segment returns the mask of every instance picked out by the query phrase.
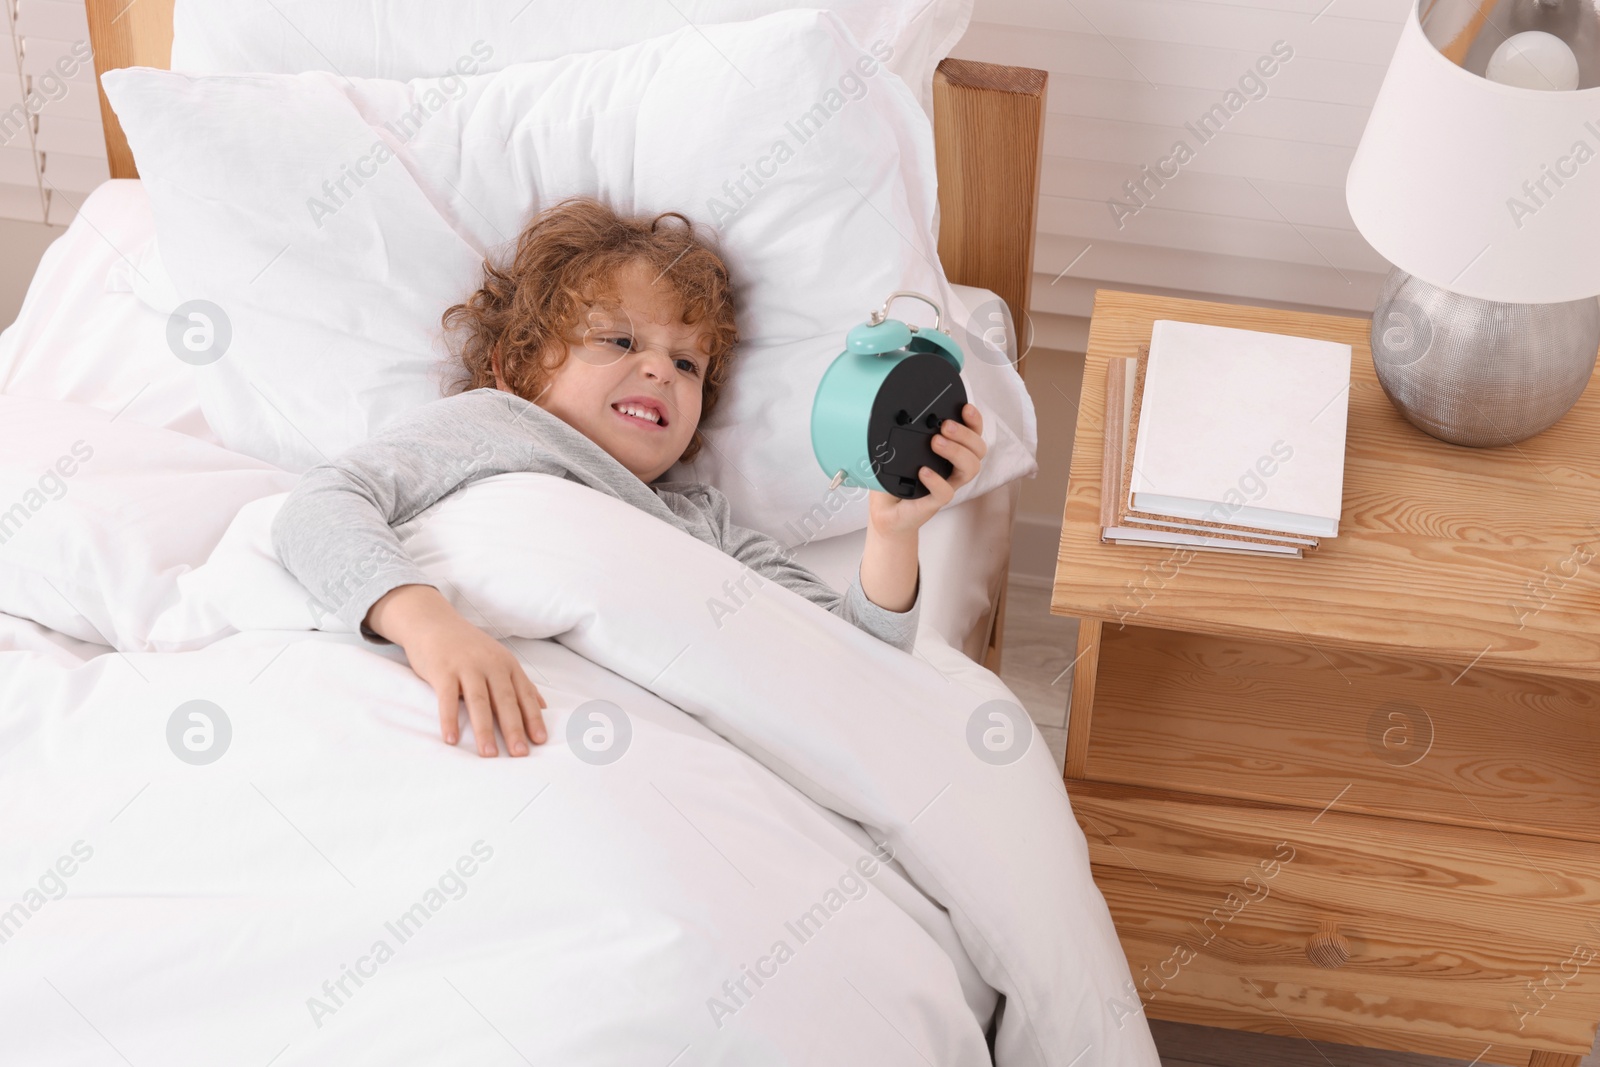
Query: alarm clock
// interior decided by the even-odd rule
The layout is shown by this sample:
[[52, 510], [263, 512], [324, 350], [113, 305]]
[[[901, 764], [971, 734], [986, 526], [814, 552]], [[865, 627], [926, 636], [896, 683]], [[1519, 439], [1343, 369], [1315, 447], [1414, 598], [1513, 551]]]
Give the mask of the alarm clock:
[[[833, 490], [842, 483], [916, 500], [930, 492], [917, 475], [923, 465], [948, 478], [954, 465], [933, 450], [932, 439], [947, 418], [959, 422], [968, 397], [960, 373], [965, 359], [959, 346], [943, 329], [940, 306], [920, 293], [902, 291], [893, 293], [866, 321], [847, 331], [845, 350], [834, 360], [819, 383], [812, 410], [811, 433], [814, 453]], [[920, 327], [887, 317], [890, 304], [903, 297], [922, 301], [934, 309], [934, 327]]]

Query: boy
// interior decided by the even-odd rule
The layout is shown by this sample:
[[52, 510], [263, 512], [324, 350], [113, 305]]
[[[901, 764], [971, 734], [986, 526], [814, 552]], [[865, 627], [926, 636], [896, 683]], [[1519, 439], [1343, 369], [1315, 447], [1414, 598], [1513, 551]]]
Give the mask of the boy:
[[842, 598], [766, 535], [731, 524], [726, 498], [711, 485], [655, 482], [680, 459], [691, 461], [705, 443], [698, 424], [715, 407], [737, 340], [727, 268], [685, 217], [674, 212], [647, 219], [622, 218], [595, 200], [565, 200], [538, 215], [521, 235], [512, 263], [503, 270], [486, 263], [481, 289], [445, 313], [444, 324], [465, 331], [454, 394], [414, 410], [332, 462], [309, 469], [279, 511], [271, 530], [278, 559], [309, 589], [329, 597], [338, 616], [372, 643], [400, 643], [414, 671], [435, 689], [445, 743], [458, 743], [460, 703], [464, 701], [480, 756], [496, 756], [495, 720], [513, 757], [546, 740], [544, 701], [509, 649], [467, 621], [405, 555], [392, 529], [474, 479], [511, 471], [551, 473], [585, 484], [650, 512], [904, 651], [912, 648], [919, 605], [918, 529], [978, 473], [985, 452], [980, 414], [970, 404], [933, 439], [935, 449], [954, 464], [949, 481], [924, 466], [919, 473], [930, 493], [915, 501], [872, 492], [867, 537], [858, 576]]

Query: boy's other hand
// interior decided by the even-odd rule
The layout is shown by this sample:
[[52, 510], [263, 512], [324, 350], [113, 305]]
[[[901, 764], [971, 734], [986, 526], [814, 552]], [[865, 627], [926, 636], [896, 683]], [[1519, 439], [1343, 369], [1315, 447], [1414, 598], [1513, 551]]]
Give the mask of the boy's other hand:
[[918, 469], [919, 478], [929, 491], [928, 495], [912, 500], [873, 490], [869, 495], [869, 526], [879, 534], [893, 538], [901, 538], [914, 533], [953, 498], [957, 490], [978, 476], [987, 447], [981, 436], [983, 427], [981, 414], [975, 406], [969, 403], [963, 406], [961, 422], [946, 419], [932, 441], [932, 447], [937, 454], [951, 462], [954, 468], [948, 481], [926, 465]]
[[433, 687], [437, 695], [441, 734], [448, 745], [458, 743], [459, 701], [464, 700], [480, 757], [496, 757], [495, 723], [497, 718], [511, 756], [527, 756], [529, 743], [542, 744], [548, 738], [541, 711], [548, 706], [510, 650], [460, 615], [435, 587], [415, 584], [397, 587], [380, 598], [369, 611], [367, 623], [372, 630], [402, 646], [415, 673]]

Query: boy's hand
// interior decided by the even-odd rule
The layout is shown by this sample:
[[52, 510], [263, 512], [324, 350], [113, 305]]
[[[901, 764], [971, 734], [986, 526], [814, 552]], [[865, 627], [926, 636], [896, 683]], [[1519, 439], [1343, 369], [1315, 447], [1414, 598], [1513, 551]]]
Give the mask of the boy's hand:
[[458, 743], [459, 701], [464, 699], [480, 756], [497, 756], [494, 725], [497, 718], [511, 756], [527, 756], [529, 740], [540, 745], [548, 739], [541, 711], [548, 706], [511, 651], [460, 615], [435, 587], [423, 585], [405, 585], [387, 592], [369, 610], [367, 624], [372, 630], [402, 646], [415, 673], [431, 685], [437, 694], [441, 732], [447, 744]]
[[895, 538], [914, 533], [953, 498], [958, 489], [978, 476], [987, 447], [981, 436], [983, 425], [981, 415], [975, 406], [969, 403], [962, 410], [962, 422], [946, 420], [931, 441], [935, 452], [955, 465], [948, 481], [926, 466], [919, 468], [919, 478], [929, 490], [929, 494], [914, 500], [876, 491], [869, 493], [869, 526], [880, 534]]

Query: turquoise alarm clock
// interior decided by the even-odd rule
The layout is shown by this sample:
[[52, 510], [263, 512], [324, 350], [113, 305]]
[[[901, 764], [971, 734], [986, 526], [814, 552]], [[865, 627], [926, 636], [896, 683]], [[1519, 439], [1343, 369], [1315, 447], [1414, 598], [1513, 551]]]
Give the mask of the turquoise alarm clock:
[[[844, 483], [914, 500], [930, 492], [917, 475], [923, 465], [948, 478], [954, 465], [933, 450], [932, 439], [946, 419], [960, 422], [967, 395], [960, 374], [965, 359], [959, 345], [941, 329], [942, 315], [936, 302], [916, 292], [893, 292], [879, 310], [847, 333], [845, 351], [831, 364], [819, 384], [812, 411], [811, 432], [814, 453], [824, 473], [831, 477], [830, 490]], [[888, 317], [889, 306], [901, 296], [923, 301], [934, 309], [934, 327], [919, 327]]]

